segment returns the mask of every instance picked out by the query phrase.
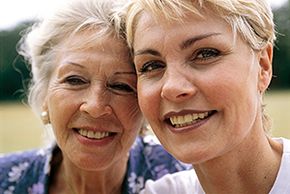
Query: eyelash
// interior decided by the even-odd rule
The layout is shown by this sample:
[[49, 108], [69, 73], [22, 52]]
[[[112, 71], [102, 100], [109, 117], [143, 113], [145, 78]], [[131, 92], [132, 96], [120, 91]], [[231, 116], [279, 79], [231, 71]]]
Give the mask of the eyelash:
[[146, 63], [139, 69], [139, 71], [137, 72], [142, 73], [151, 72], [158, 69], [159, 68], [163, 68], [166, 66], [160, 61], [150, 61]]
[[83, 85], [89, 82], [84, 79], [78, 76], [72, 75], [74, 76], [68, 76], [65, 80], [64, 82], [69, 84], [70, 85], [74, 86]]
[[107, 84], [107, 88], [108, 88], [113, 91], [114, 91], [119, 94], [125, 94], [125, 93], [127, 94], [136, 93], [136, 90], [129, 85], [124, 83], [117, 82], [117, 83], [110, 84], [110, 83]]
[[[213, 59], [216, 57], [220, 56], [221, 52], [219, 50], [212, 48], [204, 48], [197, 50], [195, 53], [194, 51], [193, 57], [189, 60], [192, 61], [198, 61], [202, 62], [208, 60]], [[146, 63], [137, 71], [141, 74], [146, 73], [147, 73], [151, 72], [160, 68], [164, 68], [166, 66], [160, 61], [150, 61]]]
[[221, 52], [219, 50], [212, 48], [203, 48], [198, 50], [197, 50], [193, 56], [194, 57], [190, 60], [193, 61], [197, 60], [201, 61], [204, 61], [212, 59], [216, 57], [220, 56]]

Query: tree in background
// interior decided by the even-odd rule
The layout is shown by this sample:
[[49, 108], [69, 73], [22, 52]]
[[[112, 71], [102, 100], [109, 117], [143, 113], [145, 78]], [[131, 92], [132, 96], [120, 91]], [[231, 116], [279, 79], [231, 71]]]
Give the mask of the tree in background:
[[27, 87], [30, 74], [29, 68], [25, 63], [23, 59], [18, 54], [16, 50], [16, 46], [21, 37], [21, 32], [28, 27], [32, 25], [32, 22], [27, 22], [19, 25], [15, 28], [10, 30], [0, 32], [0, 101], [7, 100], [18, 100], [25, 99], [25, 91]]
[[283, 6], [275, 10], [274, 11], [274, 19], [276, 24], [276, 28], [278, 33], [278, 37], [276, 45], [274, 51], [274, 59], [273, 63], [274, 77], [271, 86], [272, 89], [279, 89], [290, 88], [290, 4], [289, 0], [283, 5]]

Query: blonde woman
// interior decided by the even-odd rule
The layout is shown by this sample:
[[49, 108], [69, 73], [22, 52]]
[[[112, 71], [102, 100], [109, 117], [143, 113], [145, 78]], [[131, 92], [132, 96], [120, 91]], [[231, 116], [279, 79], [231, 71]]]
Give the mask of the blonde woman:
[[150, 124], [161, 143], [171, 154], [181, 161], [192, 164], [194, 170], [186, 171], [167, 176], [156, 182], [148, 181], [143, 193], [178, 193], [236, 194], [255, 193], [264, 194], [269, 193], [273, 194], [290, 193], [290, 141], [283, 138], [273, 138], [268, 135], [269, 123], [263, 111], [263, 96], [269, 85], [272, 77], [272, 66], [273, 46], [275, 39], [275, 34], [272, 11], [266, 0], [183, 0], [134, 0], [127, 6], [126, 23], [128, 44], [131, 48], [137, 75], [137, 89], [139, 104], [144, 115]]

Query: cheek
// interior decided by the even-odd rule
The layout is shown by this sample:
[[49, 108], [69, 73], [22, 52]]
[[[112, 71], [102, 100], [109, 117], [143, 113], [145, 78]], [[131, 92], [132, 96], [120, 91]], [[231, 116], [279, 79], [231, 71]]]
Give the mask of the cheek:
[[154, 85], [155, 84], [149, 84], [142, 82], [138, 83], [138, 88], [137, 86], [138, 94], [138, 100], [140, 108], [142, 112], [146, 118], [152, 120], [149, 118], [158, 118], [156, 111], [158, 111], [160, 97], [158, 91]]
[[[48, 108], [50, 117], [50, 121], [52, 125], [55, 132], [60, 131], [65, 131], [62, 129], [66, 129], [69, 122], [73, 115], [77, 110], [78, 106], [77, 107], [77, 102], [74, 101], [74, 99], [78, 99], [78, 97], [70, 95], [66, 95], [66, 92], [55, 91], [51, 92], [48, 96]], [[69, 99], [71, 100], [66, 100]]]
[[[242, 67], [247, 65], [247, 63], [243, 64], [237, 64], [237, 62], [229, 62], [218, 66], [218, 68], [214, 68], [209, 72], [201, 76], [198, 80], [200, 80], [200, 85], [201, 85], [200, 89], [209, 94], [209, 98], [211, 96], [215, 98], [218, 103], [222, 98], [223, 100], [221, 102], [234, 100], [231, 98], [238, 98], [244, 95], [248, 95], [248, 93], [254, 91], [256, 84], [256, 80], [253, 79], [256, 78], [254, 70], [253, 72], [250, 68]], [[237, 66], [234, 68], [228, 68], [229, 66], [233, 66], [234, 63]]]
[[255, 97], [253, 96], [256, 88], [252, 88], [254, 84], [248, 82], [248, 84], [244, 78], [239, 78], [239, 76], [234, 77], [228, 76], [229, 77], [225, 77], [218, 79], [211, 83], [209, 81], [210, 88], [204, 87], [203, 91], [206, 97], [206, 99], [214, 105], [215, 105], [217, 109], [233, 109], [237, 111], [240, 109], [248, 109], [252, 106], [253, 106], [252, 102]]
[[[233, 128], [237, 130], [230, 132], [232, 133], [237, 133], [232, 136], [240, 137], [239, 133], [245, 133], [250, 127], [253, 124], [255, 116], [257, 113], [257, 106], [258, 102], [256, 96], [256, 84], [255, 75], [250, 75], [251, 72], [246, 72], [249, 74], [239, 74], [232, 72], [228, 74], [223, 73], [223, 76], [217, 77], [216, 78], [215, 82], [207, 82], [212, 86], [206, 90], [210, 92], [205, 91], [207, 100], [223, 113], [223, 117], [224, 121], [223, 125], [231, 127], [227, 128]], [[216, 75], [221, 75], [220, 73]]]
[[114, 104], [114, 109], [120, 121], [124, 127], [126, 129], [135, 130], [140, 129], [143, 119], [136, 97], [119, 97], [120, 99], [116, 101], [117, 103]]
[[124, 131], [123, 132], [121, 140], [121, 147], [122, 147], [126, 150], [130, 148], [135, 140], [142, 126], [143, 122], [143, 117], [139, 108], [136, 98], [132, 98], [128, 99], [124, 99], [114, 106], [115, 112], [118, 119]]

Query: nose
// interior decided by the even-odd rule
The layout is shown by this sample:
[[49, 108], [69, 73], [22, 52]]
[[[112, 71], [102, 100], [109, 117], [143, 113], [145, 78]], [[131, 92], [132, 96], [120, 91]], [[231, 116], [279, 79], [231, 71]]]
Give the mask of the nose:
[[161, 97], [170, 101], [177, 102], [182, 102], [189, 99], [194, 96], [197, 90], [192, 81], [190, 76], [186, 75], [186, 73], [174, 70], [170, 71], [172, 72], [166, 72], [166, 76], [165, 74], [164, 80], [161, 91]]
[[80, 111], [85, 113], [89, 115], [94, 118], [98, 118], [104, 116], [106, 116], [112, 114], [113, 111], [111, 106], [110, 105], [110, 96], [106, 94], [106, 91], [98, 89], [99, 90], [91, 90], [87, 93], [84, 93], [84, 99], [81, 105], [80, 106]]

